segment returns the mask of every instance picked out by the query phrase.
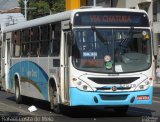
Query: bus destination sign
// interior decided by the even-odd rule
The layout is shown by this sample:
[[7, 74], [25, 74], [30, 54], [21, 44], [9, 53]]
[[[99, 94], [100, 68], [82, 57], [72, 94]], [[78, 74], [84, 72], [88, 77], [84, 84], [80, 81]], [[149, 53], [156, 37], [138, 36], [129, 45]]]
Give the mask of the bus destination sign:
[[125, 16], [121, 15], [113, 15], [115, 16], [111, 15], [108, 16], [104, 15], [104, 16], [90, 15], [89, 17], [91, 22], [94, 23], [92, 22], [97, 23], [101, 23], [99, 22], [105, 23], [103, 22], [112, 23], [110, 22], [117, 23], [123, 23], [127, 22], [127, 23], [132, 21], [132, 17], [128, 15], [128, 16], [123, 15]]
[[79, 12], [75, 14], [74, 21], [74, 26], [128, 26], [145, 27], [149, 27], [149, 22], [146, 14], [142, 13], [130, 12]]

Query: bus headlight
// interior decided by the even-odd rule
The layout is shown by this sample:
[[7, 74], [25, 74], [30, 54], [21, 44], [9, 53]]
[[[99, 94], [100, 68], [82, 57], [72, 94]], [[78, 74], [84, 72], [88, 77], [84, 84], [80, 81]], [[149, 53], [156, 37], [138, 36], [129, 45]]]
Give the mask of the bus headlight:
[[75, 80], [74, 78], [73, 82], [78, 89], [84, 91], [95, 91], [90, 87], [92, 86], [90, 86], [86, 83], [83, 81], [82, 81], [79, 79]]
[[148, 89], [151, 83], [151, 81], [149, 80], [147, 80], [143, 82], [136, 87], [135, 91], [141, 90], [145, 90]]

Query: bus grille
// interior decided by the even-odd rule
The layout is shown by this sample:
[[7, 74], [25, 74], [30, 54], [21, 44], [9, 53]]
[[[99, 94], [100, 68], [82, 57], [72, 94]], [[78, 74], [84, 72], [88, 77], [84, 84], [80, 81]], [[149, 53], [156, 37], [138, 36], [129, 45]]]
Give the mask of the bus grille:
[[127, 99], [128, 94], [123, 94], [125, 95], [100, 95], [101, 99], [104, 100], [123, 100]]
[[[113, 88], [109, 87], [108, 88], [104, 87], [99, 87], [95, 89], [99, 90], [97, 91], [110, 90]], [[130, 87], [117, 87], [117, 90], [130, 90], [132, 88]]]
[[98, 84], [129, 84], [133, 82], [138, 79], [139, 79], [139, 77], [125, 78], [94, 78], [91, 77], [87, 78]]

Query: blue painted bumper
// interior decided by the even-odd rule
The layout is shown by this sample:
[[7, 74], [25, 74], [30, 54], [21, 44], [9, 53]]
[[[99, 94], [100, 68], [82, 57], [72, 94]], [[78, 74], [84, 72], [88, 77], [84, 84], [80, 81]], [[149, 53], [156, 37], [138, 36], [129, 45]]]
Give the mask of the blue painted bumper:
[[[87, 106], [92, 105], [90, 106], [99, 105], [103, 105], [101, 106], [106, 105], [107, 106], [118, 105], [129, 105], [146, 104], [152, 104], [152, 97], [153, 91], [153, 87], [149, 87], [147, 90], [143, 91], [127, 92], [115, 92], [111, 93], [99, 92], [90, 92], [80, 91], [79, 89], [75, 88], [70, 88], [70, 105], [72, 106], [85, 105]], [[125, 99], [121, 100], [116, 100], [118, 99], [114, 100], [110, 99], [110, 100], [105, 99], [105, 100], [100, 96], [103, 95], [101, 96], [110, 95], [114, 96], [115, 95], [120, 96], [127, 95]], [[137, 96], [141, 96], [142, 95], [149, 95], [150, 100], [139, 100], [138, 101]], [[131, 102], [131, 100], [134, 96], [135, 98], [133, 102]], [[94, 97], [95, 99], [95, 96], [98, 101], [99, 102], [95, 102]]]

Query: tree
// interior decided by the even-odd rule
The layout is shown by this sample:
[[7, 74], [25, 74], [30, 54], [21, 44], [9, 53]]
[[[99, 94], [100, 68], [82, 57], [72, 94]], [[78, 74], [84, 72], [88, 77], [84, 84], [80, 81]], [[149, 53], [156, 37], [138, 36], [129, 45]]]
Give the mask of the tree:
[[55, 13], [65, 11], [65, 0], [55, 0], [55, 3], [53, 5], [51, 10]]
[[24, 16], [24, 4], [23, 0], [20, 0], [18, 1], [19, 3], [20, 8], [21, 6], [21, 10]]
[[51, 13], [55, 13], [65, 11], [65, 1], [67, 0], [44, 0], [48, 2], [49, 8], [51, 12]]
[[35, 9], [31, 9], [29, 12], [29, 19], [32, 19], [47, 15], [49, 15], [50, 12], [48, 3], [46, 1], [40, 0], [36, 1], [38, 0], [28, 0], [30, 1], [29, 4], [29, 8], [37, 8]]
[[50, 14], [52, 14], [52, 7], [54, 3], [54, 0], [46, 0], [48, 3], [50, 11]]
[[[36, 18], [50, 14], [64, 11], [65, 9], [65, 0], [29, 0], [28, 5], [28, 19], [32, 19]], [[22, 9], [23, 14], [24, 12], [24, 3], [23, 1], [25, 0], [19, 0], [19, 4]]]

